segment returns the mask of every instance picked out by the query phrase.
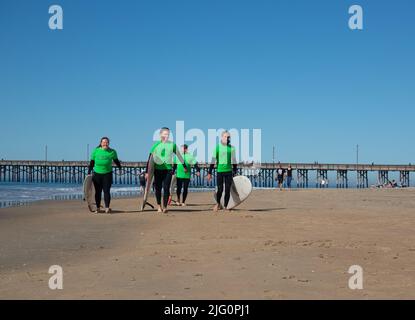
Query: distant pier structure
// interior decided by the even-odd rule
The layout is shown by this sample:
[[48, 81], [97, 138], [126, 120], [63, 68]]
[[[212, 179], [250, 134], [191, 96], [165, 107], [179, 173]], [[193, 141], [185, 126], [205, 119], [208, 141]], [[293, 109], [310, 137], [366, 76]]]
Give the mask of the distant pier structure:
[[[410, 186], [410, 173], [415, 171], [415, 165], [350, 164], [290, 163], [295, 173], [293, 181], [298, 188], [306, 188], [310, 187], [325, 188], [329, 186], [328, 174], [333, 171], [336, 175], [335, 187], [340, 188], [347, 188], [351, 187], [364, 188], [369, 188], [368, 172], [377, 173], [377, 182], [381, 185], [389, 182], [389, 172], [399, 172], [399, 184], [403, 186]], [[9, 161], [1, 160], [0, 165], [0, 182], [50, 183], [62, 183], [79, 184], [83, 182], [88, 170], [86, 161]], [[239, 164], [239, 173], [248, 176], [251, 180], [254, 187], [270, 188], [275, 187], [276, 170], [280, 164], [285, 170], [289, 163], [264, 163], [259, 165]], [[134, 185], [139, 185], [139, 175], [145, 171], [146, 162], [123, 162], [121, 171], [114, 167], [113, 184]], [[192, 172], [193, 177], [191, 187], [213, 187], [216, 183], [215, 179], [209, 184], [205, 178], [208, 170], [208, 165], [201, 164], [201, 177], [196, 176], [193, 167]], [[356, 185], [352, 186], [348, 179], [354, 174], [356, 178]], [[333, 187], [333, 181], [329, 182]]]

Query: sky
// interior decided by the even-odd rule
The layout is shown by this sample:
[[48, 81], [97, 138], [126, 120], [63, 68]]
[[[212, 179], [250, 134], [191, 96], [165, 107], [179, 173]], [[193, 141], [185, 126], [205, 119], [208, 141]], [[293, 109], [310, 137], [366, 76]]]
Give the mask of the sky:
[[[272, 161], [272, 148], [276, 147], [276, 161], [286, 162], [356, 163], [356, 144], [359, 144], [359, 163], [415, 164], [414, 134], [415, 98], [415, 2], [411, 0], [384, 1], [380, 0], [305, 0], [301, 1], [255, 0], [149, 0], [141, 1], [55, 0], [0, 0], [0, 158], [20, 160], [44, 160], [46, 144], [49, 160], [86, 160], [87, 145], [96, 146], [101, 136], [108, 136], [122, 161], [144, 161], [152, 144], [154, 130], [164, 126], [174, 129], [177, 121], [185, 121], [185, 129], [261, 129], [262, 162]], [[349, 7], [354, 4], [362, 5], [364, 30], [349, 30]], [[49, 6], [59, 4], [63, 10], [63, 30], [49, 30]]]

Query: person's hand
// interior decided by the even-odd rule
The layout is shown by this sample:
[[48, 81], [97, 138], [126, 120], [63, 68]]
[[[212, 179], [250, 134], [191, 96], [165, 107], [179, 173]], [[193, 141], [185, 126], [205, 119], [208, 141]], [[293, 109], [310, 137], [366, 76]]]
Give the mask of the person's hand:
[[207, 177], [207, 181], [210, 183], [212, 179], [212, 175], [210, 174], [208, 174]]
[[200, 172], [196, 172], [196, 176], [200, 177]]

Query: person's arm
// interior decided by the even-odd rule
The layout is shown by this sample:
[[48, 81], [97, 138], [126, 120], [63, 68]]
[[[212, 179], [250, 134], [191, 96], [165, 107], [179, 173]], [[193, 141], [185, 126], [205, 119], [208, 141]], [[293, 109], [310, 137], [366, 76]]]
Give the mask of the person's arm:
[[173, 161], [172, 170], [171, 172], [173, 176], [176, 172], [178, 167], [178, 161], [177, 156], [174, 156]]
[[121, 169], [121, 164], [118, 158], [118, 154], [117, 154], [116, 150], [112, 150], [113, 152], [113, 161], [116, 165], [118, 169]]
[[212, 157], [211, 163], [209, 167], [208, 173], [208, 177], [210, 175], [211, 177], [214, 168], [218, 161], [218, 154], [217, 149]]
[[88, 169], [88, 175], [91, 174], [92, 171], [95, 165], [95, 150], [97, 149], [94, 149], [91, 155], [90, 162]]
[[94, 160], [90, 160], [90, 162], [88, 168], [88, 175], [90, 175], [94, 167], [95, 163], [95, 162]]
[[237, 164], [236, 153], [235, 155], [235, 150], [232, 146], [231, 159], [231, 161], [233, 169], [233, 175], [236, 175], [238, 173]]
[[199, 166], [197, 161], [195, 159], [194, 166], [194, 167], [196, 171], [196, 175], [199, 176], [200, 176], [200, 174], [201, 168]]
[[218, 147], [216, 147], [215, 151], [212, 157], [211, 163], [209, 167], [207, 178], [208, 182], [210, 182], [212, 178], [212, 173], [215, 166], [218, 162], [219, 153], [218, 152]]
[[121, 169], [121, 164], [118, 158], [117, 158], [113, 160], [116, 165], [118, 168], [119, 169]]
[[237, 164], [233, 164], [233, 174], [234, 176], [238, 174], [238, 169]]
[[173, 149], [173, 151], [176, 155], [178, 160], [183, 166], [185, 170], [186, 173], [189, 170], [188, 167], [185, 162], [182, 156], [180, 151], [178, 150], [176, 144]]
[[195, 162], [194, 166], [197, 172], [200, 173], [201, 169], [198, 164], [198, 162]]

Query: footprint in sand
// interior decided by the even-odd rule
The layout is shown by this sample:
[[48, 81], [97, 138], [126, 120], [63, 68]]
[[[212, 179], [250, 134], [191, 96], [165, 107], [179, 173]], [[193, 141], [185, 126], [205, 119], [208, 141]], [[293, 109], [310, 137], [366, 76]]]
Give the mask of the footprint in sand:
[[180, 259], [181, 261], [186, 262], [198, 262], [198, 260], [194, 259], [188, 259], [182, 258], [184, 259]]
[[307, 283], [311, 281], [307, 279], [306, 279], [299, 279], [296, 281], [303, 283]]

